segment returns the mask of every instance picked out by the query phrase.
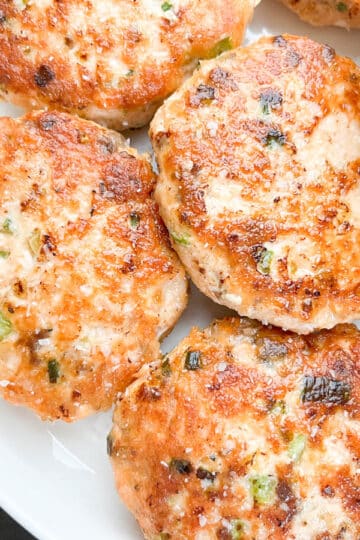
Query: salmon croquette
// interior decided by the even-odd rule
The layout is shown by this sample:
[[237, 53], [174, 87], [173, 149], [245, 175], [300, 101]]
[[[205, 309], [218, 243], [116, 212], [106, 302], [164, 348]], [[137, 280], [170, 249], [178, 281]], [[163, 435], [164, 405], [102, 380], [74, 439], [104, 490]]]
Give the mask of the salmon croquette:
[[241, 43], [246, 24], [251, 17], [257, 0], [174, 0], [169, 1], [161, 0], [0, 0], [0, 97], [27, 109], [38, 108], [60, 109], [103, 124], [111, 128], [119, 130], [145, 125], [165, 98], [178, 87], [197, 65], [199, 59], [212, 57]]
[[343, 1], [333, 0], [281, 0], [284, 4], [292, 10], [303, 20], [315, 26], [326, 26], [331, 25], [348, 28], [360, 28], [360, 0], [347, 0]]
[[303, 37], [282, 35], [262, 38], [255, 44], [226, 53], [215, 60], [204, 62], [192, 78], [159, 109], [151, 125], [151, 135], [161, 173], [155, 195], [175, 248], [196, 285], [214, 301], [235, 310], [241, 315], [305, 334], [317, 329], [328, 328], [360, 318], [360, 70], [352, 60], [338, 56], [332, 48]]
[[159, 363], [144, 367], [139, 378], [127, 390], [116, 406], [113, 428], [108, 438], [108, 446], [120, 495], [139, 523], [147, 540], [307, 540], [332, 539], [354, 540], [360, 537], [360, 334], [354, 325], [344, 325], [307, 336], [301, 336], [245, 319], [233, 318], [215, 322], [205, 330], [193, 329], [188, 337]]
[[72, 421], [111, 406], [118, 392], [124, 390], [142, 364], [159, 355], [159, 340], [175, 323], [186, 303], [187, 283], [183, 269], [170, 246], [167, 233], [151, 197], [155, 178], [148, 160], [126, 145], [120, 135], [65, 113], [38, 112], [16, 120], [4, 117], [0, 121], [0, 394], [12, 403], [28, 406], [44, 419]]

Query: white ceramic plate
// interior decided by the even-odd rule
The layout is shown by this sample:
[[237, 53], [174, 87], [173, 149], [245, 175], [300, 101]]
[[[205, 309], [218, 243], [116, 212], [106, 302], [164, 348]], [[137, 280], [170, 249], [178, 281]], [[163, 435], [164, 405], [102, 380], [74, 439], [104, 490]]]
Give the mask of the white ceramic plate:
[[[43, 423], [29, 411], [11, 406], [0, 400], [0, 505], [40, 540], [140, 540], [142, 536], [134, 520], [118, 499], [114, 487], [111, 468], [106, 455], [106, 437], [111, 425], [111, 412], [94, 416], [72, 425]], [[263, 0], [247, 33], [247, 42], [253, 41], [261, 35], [287, 33], [306, 35], [332, 46], [341, 54], [351, 56], [360, 64], [360, 31], [348, 32], [342, 29], [328, 28], [315, 29], [303, 23], [275, 0]], [[183, 317], [172, 333], [163, 344], [163, 351], [171, 349], [185, 336], [192, 325], [206, 326], [214, 317], [226, 314], [226, 310], [214, 304], [193, 288], [190, 303]], [[145, 130], [131, 134], [131, 144], [143, 151], [151, 149]], [[0, 115], [18, 116], [22, 111], [0, 103]]]

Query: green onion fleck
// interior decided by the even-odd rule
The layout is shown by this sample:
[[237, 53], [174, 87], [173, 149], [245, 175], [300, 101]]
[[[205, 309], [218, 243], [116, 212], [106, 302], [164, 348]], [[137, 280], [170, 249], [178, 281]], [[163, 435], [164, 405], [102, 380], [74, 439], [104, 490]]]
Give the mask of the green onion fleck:
[[171, 537], [169, 533], [162, 532], [160, 533], [154, 537], [154, 540], [170, 540]]
[[342, 13], [347, 11], [348, 10], [348, 6], [343, 2], [339, 2], [336, 4], [336, 8], [339, 12], [343, 12]]
[[161, 9], [165, 12], [169, 11], [173, 6], [170, 2], [166, 1], [161, 5]]
[[5, 259], [7, 259], [10, 255], [10, 251], [6, 251], [0, 250], [0, 258]]
[[11, 321], [6, 318], [0, 310], [0, 342], [4, 339], [9, 336], [13, 329], [13, 327]]
[[242, 520], [238, 519], [232, 519], [230, 523], [231, 528], [230, 529], [230, 535], [232, 540], [240, 540], [243, 538], [244, 532], [244, 524]]
[[171, 232], [171, 236], [176, 244], [182, 245], [185, 246], [189, 246], [190, 244], [190, 240], [189, 242], [190, 236], [187, 234], [179, 234], [175, 232]]
[[211, 50], [209, 56], [210, 58], [214, 58], [225, 52], [230, 50], [234, 48], [232, 42], [231, 37], [228, 36], [218, 42]]
[[270, 274], [271, 264], [274, 255], [273, 251], [263, 248], [263, 250], [261, 251], [257, 265], [257, 271], [264, 275], [266, 275]]
[[162, 362], [161, 366], [161, 370], [162, 374], [164, 377], [168, 377], [170, 376], [172, 372], [169, 359], [167, 356]]
[[198, 369], [202, 368], [201, 357], [201, 352], [199, 351], [188, 351], [185, 358], [185, 366], [184, 364], [185, 369], [192, 371], [198, 370]]
[[37, 229], [34, 229], [30, 236], [28, 240], [28, 245], [31, 252], [34, 257], [36, 257], [39, 253], [41, 245], [41, 238], [40, 229], [36, 228]]
[[14, 234], [15, 230], [14, 224], [10, 218], [6, 218], [3, 223], [2, 227], [1, 232], [7, 234]]
[[133, 76], [135, 72], [133, 69], [129, 69], [125, 75], [125, 77], [127, 77], [128, 78]]
[[130, 215], [130, 225], [132, 229], [136, 229], [138, 226], [140, 222], [140, 215], [135, 212], [131, 212]]
[[286, 413], [286, 405], [284, 401], [282, 400], [277, 400], [272, 407], [270, 411], [272, 414], [277, 415], [282, 415]]
[[305, 449], [306, 443], [306, 436], [302, 434], [296, 434], [290, 443], [288, 449], [288, 454], [291, 460], [296, 462], [299, 461]]
[[55, 359], [51, 359], [48, 363], [47, 369], [48, 371], [49, 382], [51, 383], [55, 383], [57, 382], [60, 375], [60, 366], [57, 360]]
[[275, 497], [275, 490], [277, 482], [273, 476], [265, 475], [257, 475], [250, 478], [250, 491], [253, 497], [255, 502], [261, 505], [264, 504], [270, 504], [274, 501]]

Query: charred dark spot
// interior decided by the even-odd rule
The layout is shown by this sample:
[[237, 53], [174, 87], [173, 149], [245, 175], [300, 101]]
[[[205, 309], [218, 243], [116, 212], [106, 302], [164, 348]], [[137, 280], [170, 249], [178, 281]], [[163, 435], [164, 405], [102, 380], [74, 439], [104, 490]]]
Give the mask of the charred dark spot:
[[60, 405], [59, 408], [59, 409], [61, 413], [64, 418], [68, 418], [69, 416], [69, 409], [67, 409], [64, 405]]
[[72, 392], [72, 398], [73, 400], [77, 400], [81, 398], [81, 392], [75, 389]]
[[324, 45], [322, 49], [322, 55], [324, 59], [327, 63], [331, 63], [334, 58], [336, 53], [334, 49], [328, 45]]
[[233, 536], [231, 532], [225, 527], [222, 527], [216, 531], [216, 538], [219, 540], [233, 540]]
[[69, 36], [66, 36], [64, 39], [65, 45], [70, 48], [73, 48], [75, 43], [74, 44], [74, 39]]
[[202, 506], [198, 506], [194, 508], [192, 512], [195, 515], [199, 515], [203, 513], [204, 511], [204, 507]]
[[291, 67], [293, 68], [298, 66], [301, 60], [301, 56], [293, 49], [291, 48], [286, 54], [286, 64]]
[[0, 24], [2, 24], [6, 22], [6, 17], [3, 11], [1, 9], [0, 12]]
[[140, 400], [147, 401], [157, 401], [161, 399], [161, 392], [159, 388], [155, 387], [147, 386], [146, 384], [142, 384], [139, 390], [138, 391], [137, 396]]
[[202, 467], [199, 467], [196, 472], [196, 477], [201, 480], [205, 479], [213, 482], [215, 479], [217, 475], [217, 473], [215, 472], [211, 472]]
[[113, 453], [114, 447], [114, 442], [113, 437], [111, 431], [107, 436], [107, 453], [109, 457], [111, 457]]
[[17, 296], [21, 296], [24, 292], [24, 287], [22, 281], [18, 280], [14, 283], [13, 288], [13, 289], [15, 293]]
[[278, 196], [274, 198], [273, 201], [274, 203], [278, 203], [280, 200], [280, 196]]
[[106, 187], [104, 182], [100, 182], [99, 185], [99, 191], [100, 195], [104, 195], [104, 194], [106, 191]]
[[282, 35], [278, 35], [273, 38], [273, 41], [276, 46], [282, 47], [286, 47], [287, 45], [287, 41]]
[[322, 490], [321, 492], [324, 497], [328, 497], [333, 498], [335, 495], [335, 491], [332, 486], [328, 485], [326, 485]]
[[291, 487], [287, 481], [283, 479], [280, 479], [277, 485], [276, 492], [279, 498], [282, 502], [288, 502], [294, 498], [294, 495]]
[[107, 154], [113, 154], [116, 149], [116, 145], [114, 141], [109, 137], [103, 135], [97, 139], [97, 143], [101, 148], [102, 151]]
[[302, 311], [306, 313], [310, 313], [312, 311], [313, 307], [312, 301], [309, 297], [302, 302]]
[[282, 95], [279, 91], [269, 88], [260, 94], [260, 103], [264, 114], [269, 114], [272, 110], [277, 109], [282, 105], [283, 99]]
[[8, 312], [12, 314], [15, 313], [15, 310], [13, 306], [9, 305], [7, 307]]
[[217, 83], [221, 85], [225, 83], [225, 82], [230, 76], [229, 72], [224, 71], [221, 67], [216, 67], [210, 72], [209, 77], [212, 82]]
[[41, 249], [42, 254], [43, 253], [46, 253], [46, 251], [51, 252], [55, 256], [56, 246], [55, 242], [50, 235], [46, 234], [44, 234], [42, 238], [43, 240], [43, 245]]
[[190, 474], [193, 470], [193, 468], [190, 462], [190, 461], [183, 459], [173, 458], [170, 463], [169, 465], [170, 469], [174, 470], [179, 473], [185, 475]]
[[56, 120], [54, 117], [46, 116], [47, 117], [42, 117], [39, 122], [40, 128], [44, 130], [45, 131], [51, 131], [56, 124]]
[[305, 375], [304, 380], [304, 384], [302, 394], [302, 402], [317, 402], [335, 405], [342, 405], [348, 402], [350, 398], [351, 390], [350, 384], [346, 381], [331, 379], [325, 376], [317, 377], [310, 375]]
[[124, 260], [124, 263], [122, 267], [121, 266], [121, 271], [123, 274], [127, 274], [132, 272], [134, 271], [136, 266], [135, 263], [134, 258], [131, 254], [127, 259]]
[[268, 132], [265, 137], [263, 137], [261, 141], [264, 145], [272, 147], [277, 144], [278, 145], [283, 146], [286, 142], [287, 141], [286, 136], [284, 133], [277, 129], [271, 128]]
[[54, 80], [55, 76], [55, 74], [52, 69], [48, 66], [44, 64], [43, 63], [38, 69], [34, 76], [35, 83], [40, 87], [43, 88], [47, 86], [50, 82]]
[[196, 88], [196, 93], [191, 96], [190, 99], [190, 105], [193, 106], [198, 106], [201, 104], [208, 104], [213, 100], [215, 99], [215, 88], [202, 84], [201, 83], [197, 89]]
[[274, 361], [282, 359], [288, 354], [288, 348], [286, 344], [264, 337], [266, 338], [260, 338], [256, 341], [259, 348], [259, 358], [263, 361]]

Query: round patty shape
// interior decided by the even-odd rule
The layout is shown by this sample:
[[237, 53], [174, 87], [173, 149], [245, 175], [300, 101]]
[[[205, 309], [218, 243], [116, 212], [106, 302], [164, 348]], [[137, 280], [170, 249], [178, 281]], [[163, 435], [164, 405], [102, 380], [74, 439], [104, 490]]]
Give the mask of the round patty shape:
[[227, 53], [212, 61], [204, 62], [190, 80], [163, 105], [152, 122], [151, 135], [161, 172], [155, 194], [163, 218], [171, 233], [174, 245], [192, 278], [201, 290], [215, 301], [250, 317], [301, 333], [307, 333], [319, 328], [329, 328], [340, 322], [349, 322], [360, 315], [360, 70], [351, 60], [337, 56], [332, 48], [305, 38], [286, 35], [263, 38], [251, 46]]
[[119, 130], [146, 124], [165, 97], [175, 90], [197, 65], [198, 59], [212, 57], [241, 43], [245, 26], [252, 14], [256, 0], [169, 0], [68, 0], [61, 2], [54, 0], [0, 0], [0, 95], [6, 100], [27, 108], [44, 107], [63, 109]]
[[111, 406], [118, 392], [123, 391], [143, 364], [159, 354], [159, 339], [173, 326], [186, 304], [187, 284], [183, 269], [169, 244], [167, 233], [151, 197], [155, 179], [149, 161], [127, 146], [121, 136], [87, 121], [61, 113], [32, 113], [17, 120], [6, 118], [0, 120], [0, 393], [9, 401], [31, 407], [43, 418], [71, 421]]
[[348, 28], [360, 28], [360, 0], [347, 0], [343, 1], [333, 0], [281, 0], [284, 4], [292, 10], [303, 20], [315, 26], [324, 26], [333, 25]]
[[310, 540], [329, 539], [356, 540], [360, 534], [360, 334], [354, 325], [344, 325], [306, 337], [290, 333], [246, 319], [230, 318], [214, 323], [204, 331], [195, 328], [160, 364], [147, 365], [116, 405], [113, 428], [108, 437], [108, 451], [111, 457], [120, 496], [135, 516], [148, 540], [254, 540]]

